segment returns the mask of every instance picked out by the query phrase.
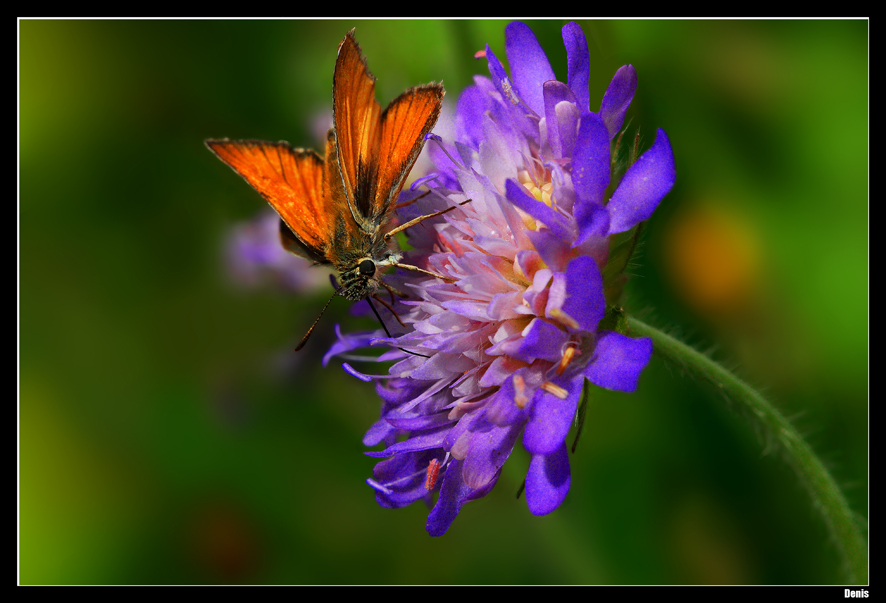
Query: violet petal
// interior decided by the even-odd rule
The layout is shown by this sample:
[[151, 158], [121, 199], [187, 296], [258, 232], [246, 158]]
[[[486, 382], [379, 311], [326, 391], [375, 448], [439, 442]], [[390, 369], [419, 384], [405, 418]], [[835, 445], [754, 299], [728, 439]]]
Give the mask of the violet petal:
[[584, 374], [593, 383], [604, 388], [627, 392], [633, 392], [636, 388], [640, 374], [650, 359], [653, 349], [651, 338], [634, 339], [613, 331], [602, 331], [598, 337], [594, 353], [595, 357], [585, 370]]
[[570, 260], [574, 256], [570, 247], [571, 239], [565, 239], [556, 235], [552, 231], [545, 229], [539, 230], [526, 230], [526, 236], [531, 242], [533, 246], [547, 267], [555, 272], [559, 272], [563, 271]]
[[[499, 390], [485, 408], [484, 418], [493, 424], [501, 426], [512, 425], [525, 420], [528, 414], [528, 400], [524, 400], [522, 409], [517, 399], [518, 393], [515, 388], [514, 376], [504, 382]], [[522, 377], [526, 369], [520, 369], [513, 375]]]
[[605, 123], [611, 140], [617, 135], [623, 124], [626, 112], [634, 95], [637, 85], [637, 76], [635, 68], [631, 65], [626, 65], [619, 68], [607, 89], [602, 100], [600, 113]]
[[557, 79], [547, 58], [536, 37], [528, 26], [518, 21], [514, 21], [507, 25], [505, 31], [505, 42], [506, 52], [512, 75], [514, 84], [521, 100], [539, 116], [544, 116], [543, 84], [547, 81]]
[[513, 179], [508, 179], [505, 184], [507, 199], [517, 207], [539, 221], [546, 225], [558, 238], [571, 241], [574, 235], [567, 219], [556, 212], [549, 206], [531, 196], [523, 186]]
[[457, 140], [469, 144], [475, 149], [479, 148], [479, 143], [482, 138], [482, 126], [481, 117], [488, 109], [490, 104], [489, 95], [484, 92], [477, 86], [470, 86], [461, 93], [457, 102], [456, 123]]
[[557, 115], [557, 105], [562, 102], [567, 101], [574, 104], [575, 97], [571, 90], [564, 84], [555, 80], [544, 82], [543, 88], [544, 108], [544, 115], [546, 123], [548, 143], [549, 143], [553, 157], [560, 158], [564, 156], [561, 141], [561, 134], [560, 121]]
[[556, 451], [564, 442], [573, 421], [582, 390], [583, 376], [579, 377], [570, 381], [556, 379], [552, 382], [568, 391], [566, 399], [562, 399], [542, 389], [537, 389], [531, 411], [532, 417], [527, 424], [523, 439], [523, 445], [531, 454], [550, 454]]
[[569, 338], [567, 333], [553, 324], [540, 318], [534, 318], [523, 332], [520, 346], [511, 356], [529, 363], [537, 359], [552, 361], [559, 361], [562, 356], [562, 347]]
[[492, 425], [490, 429], [472, 434], [467, 456], [464, 460], [462, 474], [463, 481], [473, 489], [480, 488], [488, 484], [500, 470], [508, 458], [520, 431], [519, 426], [498, 426]]
[[448, 417], [448, 412], [433, 414], [414, 416], [405, 416], [392, 412], [386, 415], [385, 419], [389, 424], [402, 431], [420, 431], [432, 429], [452, 422]]
[[673, 153], [667, 136], [663, 130], [659, 128], [654, 144], [628, 169], [607, 206], [611, 216], [610, 234], [627, 231], [637, 224], [649, 218], [659, 203], [672, 188], [676, 177]]
[[528, 507], [534, 515], [545, 515], [557, 509], [565, 498], [568, 492], [571, 480], [567, 450], [565, 441], [556, 451], [548, 455], [533, 455], [526, 479], [526, 494]]
[[610, 181], [610, 141], [607, 129], [600, 116], [596, 114], [588, 114], [582, 116], [573, 154], [572, 178], [576, 197], [574, 209], [574, 215], [583, 239], [589, 228], [596, 224], [594, 209], [602, 207], [605, 191]]
[[377, 463], [373, 471], [374, 484], [369, 483], [376, 491], [376, 500], [382, 506], [388, 508], [400, 508], [425, 497], [429, 494], [425, 487], [425, 475], [421, 472], [428, 464], [432, 458], [441, 458], [442, 450], [431, 451], [399, 455]]
[[580, 26], [576, 22], [571, 22], [562, 27], [562, 35], [567, 54], [567, 84], [576, 96], [578, 105], [583, 112], [589, 112], [589, 53], [586, 38]]
[[373, 424], [364, 436], [362, 441], [365, 446], [375, 446], [382, 442], [387, 437], [395, 432], [395, 428], [383, 419], [381, 419]]
[[461, 476], [462, 462], [457, 460], [452, 460], [448, 465], [445, 472], [438, 500], [428, 517], [426, 528], [430, 536], [442, 536], [448, 529], [458, 514], [465, 499], [471, 493], [471, 489], [464, 483]]
[[382, 451], [374, 451], [364, 452], [365, 455], [376, 458], [394, 456], [392, 455], [442, 447], [444, 439], [451, 429], [449, 425], [440, 428], [419, 434], [409, 439], [395, 444]]
[[572, 260], [567, 267], [565, 273], [554, 274], [554, 282], [551, 287], [545, 315], [568, 326], [571, 331], [580, 330], [594, 332], [605, 311], [605, 301], [602, 278], [599, 268], [593, 258], [581, 256]]

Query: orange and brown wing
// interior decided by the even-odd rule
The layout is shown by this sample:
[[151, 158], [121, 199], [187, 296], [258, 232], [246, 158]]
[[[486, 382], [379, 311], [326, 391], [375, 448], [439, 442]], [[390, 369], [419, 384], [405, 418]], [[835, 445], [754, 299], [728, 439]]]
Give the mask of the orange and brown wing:
[[372, 218], [377, 222], [390, 211], [404, 183], [424, 144], [424, 138], [434, 126], [440, 114], [444, 92], [442, 84], [431, 83], [426, 85], [410, 88], [389, 104], [383, 115], [377, 159], [377, 168], [376, 187], [372, 205]]
[[421, 150], [425, 136], [435, 124], [440, 113], [444, 91], [442, 84], [431, 84], [411, 88], [395, 99], [382, 114], [374, 93], [375, 79], [369, 72], [352, 29], [340, 44], [333, 84], [333, 104], [337, 171], [330, 160], [331, 174], [340, 173], [341, 186], [354, 219], [363, 231], [372, 234], [386, 221], [385, 216], [390, 212], [406, 178]]
[[352, 29], [340, 44], [333, 79], [333, 102], [335, 141], [337, 164], [343, 190], [353, 218], [366, 233], [374, 229], [368, 218], [373, 213], [371, 206], [374, 189], [374, 175], [381, 121], [381, 107], [375, 99], [375, 79], [369, 72]]
[[325, 190], [324, 173], [324, 161], [312, 151], [294, 149], [286, 142], [270, 142], [250, 140], [233, 141], [226, 139], [206, 141], [206, 145], [224, 162], [230, 166], [270, 203], [305, 249], [300, 249], [297, 244], [287, 245], [284, 237], [284, 245], [287, 249], [314, 261], [325, 262], [328, 245], [332, 241], [335, 224], [334, 207], [328, 200]]

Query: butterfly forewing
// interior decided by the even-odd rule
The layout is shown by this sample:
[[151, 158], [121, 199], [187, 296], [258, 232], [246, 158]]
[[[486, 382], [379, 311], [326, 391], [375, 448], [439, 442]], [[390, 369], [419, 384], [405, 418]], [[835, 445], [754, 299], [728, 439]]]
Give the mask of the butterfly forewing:
[[287, 246], [284, 234], [284, 246], [291, 251], [315, 261], [325, 260], [326, 249], [333, 236], [335, 224], [335, 213], [333, 205], [328, 202], [324, 177], [324, 162], [312, 151], [293, 149], [287, 142], [243, 141], [222, 140], [206, 140], [207, 146], [222, 160], [239, 174], [270, 203], [303, 247], [293, 243]]
[[372, 193], [375, 189], [374, 178], [380, 127], [381, 107], [375, 99], [374, 78], [369, 72], [352, 30], [346, 36], [340, 45], [333, 80], [333, 108], [337, 164], [342, 182], [342, 188], [354, 219], [365, 232], [371, 233], [375, 228], [368, 219], [372, 214]]
[[343, 192], [355, 221], [364, 232], [374, 235], [385, 221], [408, 173], [421, 150], [425, 136], [435, 124], [440, 112], [444, 91], [441, 84], [430, 84], [409, 89], [392, 102], [382, 114], [374, 95], [374, 80], [351, 30], [340, 44], [333, 84], [333, 99], [336, 161], [329, 163], [337, 165]]
[[435, 124], [439, 116], [444, 90], [442, 84], [429, 84], [422, 86], [411, 88], [392, 101], [383, 114], [380, 140], [378, 150], [377, 175], [373, 199], [372, 218], [378, 221], [391, 210], [405, 179], [421, 151], [425, 136]]

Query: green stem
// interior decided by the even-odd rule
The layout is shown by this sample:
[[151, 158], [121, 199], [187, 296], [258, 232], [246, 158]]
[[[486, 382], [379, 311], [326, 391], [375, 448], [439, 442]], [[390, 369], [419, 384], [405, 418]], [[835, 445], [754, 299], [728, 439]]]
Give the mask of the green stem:
[[766, 440], [778, 442], [787, 461], [794, 469], [809, 492], [816, 507], [821, 513], [828, 530], [840, 553], [848, 579], [847, 584], [868, 584], [867, 546], [861, 531], [845, 498], [830, 474], [790, 423], [756, 390], [705, 355], [661, 331], [629, 316], [628, 325], [631, 336], [651, 337], [655, 352], [665, 359], [674, 361], [687, 370], [708, 381], [747, 412], [743, 413], [766, 435]]

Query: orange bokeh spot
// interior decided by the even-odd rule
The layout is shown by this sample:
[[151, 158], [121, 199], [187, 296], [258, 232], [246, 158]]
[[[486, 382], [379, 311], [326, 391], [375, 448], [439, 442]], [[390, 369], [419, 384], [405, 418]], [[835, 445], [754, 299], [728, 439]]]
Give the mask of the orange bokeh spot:
[[682, 297], [697, 310], [716, 315], [731, 314], [746, 304], [758, 283], [760, 269], [759, 250], [753, 232], [743, 220], [720, 209], [705, 208], [692, 210], [677, 218], [666, 237], [665, 246], [666, 263], [673, 282]]

